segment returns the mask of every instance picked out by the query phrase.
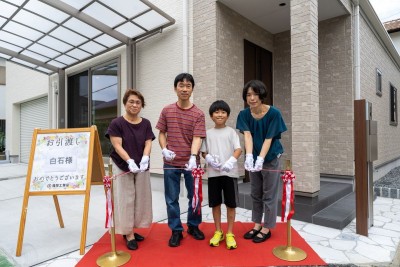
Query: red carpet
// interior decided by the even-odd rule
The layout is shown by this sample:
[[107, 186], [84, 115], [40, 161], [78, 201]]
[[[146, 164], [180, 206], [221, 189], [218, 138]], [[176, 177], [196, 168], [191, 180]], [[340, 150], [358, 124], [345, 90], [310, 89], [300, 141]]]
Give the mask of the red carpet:
[[[121, 250], [131, 253], [131, 260], [124, 266], [132, 266], [145, 267], [176, 266], [180, 267], [187, 266], [195, 267], [216, 266], [276, 266], [327, 265], [292, 227], [292, 246], [297, 247], [303, 250], [307, 253], [307, 258], [301, 261], [295, 262], [284, 261], [274, 256], [272, 252], [273, 248], [283, 245], [287, 245], [287, 226], [283, 223], [278, 223], [276, 227], [272, 231], [272, 238], [261, 244], [255, 244], [250, 240], [246, 240], [242, 237], [244, 233], [253, 227], [254, 223], [247, 223], [235, 222], [234, 231], [238, 248], [234, 250], [226, 250], [225, 241], [221, 242], [219, 247], [210, 247], [208, 242], [215, 230], [213, 223], [202, 223], [199, 228], [204, 232], [206, 239], [202, 241], [196, 240], [185, 232], [180, 247], [172, 248], [168, 246], [168, 242], [171, 232], [167, 224], [161, 223], [154, 223], [149, 229], [139, 229], [138, 232], [147, 238], [142, 242], [139, 242], [139, 249], [135, 251], [128, 250], [121, 235], [116, 235], [116, 251]], [[95, 267], [97, 258], [108, 252], [111, 252], [110, 236], [107, 231], [104, 236], [88, 251], [76, 266], [79, 267]], [[223, 229], [226, 229], [226, 223], [223, 223]]]

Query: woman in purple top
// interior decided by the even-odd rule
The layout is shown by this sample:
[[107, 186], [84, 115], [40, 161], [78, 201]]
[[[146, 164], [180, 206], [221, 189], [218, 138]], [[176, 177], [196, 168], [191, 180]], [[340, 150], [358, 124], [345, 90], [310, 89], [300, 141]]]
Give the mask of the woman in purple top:
[[112, 158], [113, 172], [117, 177], [113, 184], [115, 220], [115, 233], [123, 235], [127, 243], [128, 250], [136, 250], [138, 247], [137, 241], [143, 241], [144, 237], [134, 232], [134, 228], [146, 228], [150, 226], [152, 222], [152, 200], [150, 179], [149, 164], [152, 142], [155, 138], [150, 121], [139, 116], [140, 111], [145, 105], [144, 96], [136, 90], [128, 89], [123, 98], [123, 102], [126, 113], [122, 116], [117, 118], [112, 121], [107, 130], [106, 137], [110, 139], [113, 147], [110, 157]]

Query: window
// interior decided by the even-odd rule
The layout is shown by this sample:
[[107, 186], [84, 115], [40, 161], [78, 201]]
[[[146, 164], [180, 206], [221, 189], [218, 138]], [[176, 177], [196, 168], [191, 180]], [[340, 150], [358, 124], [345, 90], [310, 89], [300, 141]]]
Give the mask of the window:
[[381, 72], [377, 67], [376, 72], [376, 93], [378, 96], [382, 96], [382, 74]]
[[68, 105], [68, 128], [84, 128], [96, 124], [99, 135], [103, 156], [109, 154], [111, 145], [109, 141], [104, 135], [112, 119], [118, 117], [118, 103], [119, 81], [119, 61], [115, 60], [68, 77], [68, 92], [67, 97]]
[[390, 125], [396, 125], [398, 124], [397, 105], [397, 90], [391, 83], [390, 86]]

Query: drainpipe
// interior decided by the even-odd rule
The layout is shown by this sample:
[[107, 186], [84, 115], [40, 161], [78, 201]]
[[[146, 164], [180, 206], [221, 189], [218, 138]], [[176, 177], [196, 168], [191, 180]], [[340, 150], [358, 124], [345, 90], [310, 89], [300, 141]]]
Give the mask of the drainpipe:
[[360, 77], [360, 34], [359, 23], [360, 15], [359, 2], [358, 0], [354, 0], [353, 3], [354, 3], [353, 7], [354, 31], [354, 76], [355, 96], [355, 100], [357, 100], [361, 99]]
[[189, 3], [188, 5], [189, 0], [183, 0], [183, 15], [182, 19], [183, 29], [183, 67], [183, 72], [189, 72], [189, 23], [189, 18], [188, 20], [189, 14]]

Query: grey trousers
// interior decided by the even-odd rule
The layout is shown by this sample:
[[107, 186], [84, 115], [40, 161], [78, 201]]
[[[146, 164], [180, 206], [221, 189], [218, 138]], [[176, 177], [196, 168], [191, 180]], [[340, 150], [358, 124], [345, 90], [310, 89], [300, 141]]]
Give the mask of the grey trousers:
[[[152, 196], [150, 180], [150, 171], [140, 172], [135, 174], [129, 173], [123, 175], [117, 176], [113, 182], [114, 204], [115, 228], [115, 234], [129, 235], [133, 230], [133, 228], [146, 228], [150, 226], [153, 220], [152, 205]], [[115, 175], [123, 173], [113, 162], [113, 174]]]
[[[252, 221], [255, 223], [262, 224], [266, 228], [274, 228], [276, 224], [277, 214], [278, 194], [280, 179], [280, 159], [276, 158], [269, 162], [264, 162], [263, 166], [263, 170], [259, 172], [250, 172], [251, 194], [253, 207], [252, 208]], [[264, 222], [262, 223], [263, 212], [264, 214]], [[267, 171], [264, 169], [270, 169], [274, 171]]]

